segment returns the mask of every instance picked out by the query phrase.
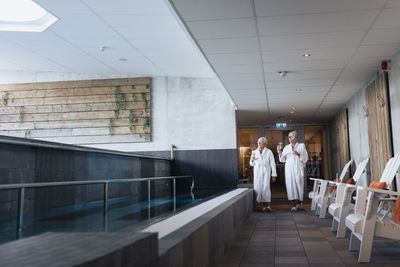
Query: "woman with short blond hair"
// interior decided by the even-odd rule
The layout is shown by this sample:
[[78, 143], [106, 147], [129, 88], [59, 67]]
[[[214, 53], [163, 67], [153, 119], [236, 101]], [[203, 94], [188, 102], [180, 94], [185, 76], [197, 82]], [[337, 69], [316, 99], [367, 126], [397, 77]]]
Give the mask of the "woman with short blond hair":
[[272, 151], [267, 148], [267, 140], [264, 136], [258, 139], [258, 148], [252, 151], [252, 155], [250, 161], [250, 165], [254, 167], [254, 179], [253, 184], [254, 190], [256, 194], [256, 200], [259, 204], [261, 202], [263, 206], [262, 211], [272, 211], [270, 206], [271, 198], [270, 184], [271, 174], [273, 183], [276, 179], [276, 169], [275, 160]]

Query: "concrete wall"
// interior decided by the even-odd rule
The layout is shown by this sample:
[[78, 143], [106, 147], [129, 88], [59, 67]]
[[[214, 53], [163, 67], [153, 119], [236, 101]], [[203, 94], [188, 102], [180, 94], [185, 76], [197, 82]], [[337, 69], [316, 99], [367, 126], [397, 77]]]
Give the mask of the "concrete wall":
[[[400, 52], [392, 58], [391, 63], [391, 69], [389, 73], [389, 86], [390, 92], [389, 90], [391, 108], [392, 128], [393, 146], [393, 150], [394, 154], [400, 153], [400, 94]], [[400, 191], [400, 175], [397, 173], [396, 182], [397, 186], [397, 190]]]
[[[235, 108], [228, 95], [216, 78], [152, 77], [151, 96], [151, 141], [142, 143], [118, 143], [89, 145], [92, 147], [130, 152], [142, 152], [143, 154], [167, 157], [170, 155], [170, 150], [172, 143], [177, 147], [176, 160], [172, 165], [173, 175], [194, 175], [196, 188], [231, 188], [237, 185], [237, 162]], [[6, 73], [0, 71], [0, 83], [44, 82], [49, 81], [109, 78], [120, 78], [118, 77], [103, 77], [99, 75], [92, 75], [88, 76], [76, 74], [39, 72], [35, 73], [16, 72]]]
[[[363, 159], [369, 155], [368, 126], [367, 117], [363, 108], [366, 107], [366, 100], [365, 93], [366, 87], [360, 89], [358, 93], [346, 104], [345, 108], [348, 108], [349, 122], [349, 130], [350, 142], [351, 158], [358, 163]], [[389, 71], [389, 85], [390, 109], [392, 128], [393, 146], [394, 154], [400, 153], [400, 135], [398, 134], [400, 131], [400, 52], [391, 59], [391, 68]], [[368, 181], [369, 183], [369, 168], [367, 168], [367, 173]], [[397, 176], [397, 184], [400, 184], [400, 180]], [[371, 81], [377, 77], [372, 77]], [[398, 185], [398, 191], [400, 188]]]
[[389, 79], [390, 97], [391, 111], [392, 121], [393, 141], [393, 145], [394, 153], [400, 153], [400, 95], [400, 53], [391, 59], [392, 65], [391, 70], [389, 73]]
[[[350, 101], [346, 106], [348, 109], [349, 134], [350, 152], [350, 158], [354, 160], [357, 166], [362, 160], [369, 156], [368, 134], [368, 130], [367, 117], [365, 114], [363, 107], [364, 105], [366, 108], [365, 88], [357, 93]], [[368, 182], [366, 174], [363, 174], [362, 179], [362, 183], [364, 186]], [[353, 173], [355, 172], [355, 168], [352, 169]]]
[[217, 80], [210, 78], [185, 78], [163, 77], [155, 77], [152, 81], [152, 142], [147, 143], [100, 145], [95, 147], [125, 151], [160, 151], [170, 150], [171, 144], [174, 144], [178, 150], [230, 149], [236, 148], [236, 136], [235, 109], [224, 89], [220, 86]]
[[[147, 143], [119, 143], [113, 139], [113, 144], [92, 144], [87, 146], [122, 151], [163, 151], [170, 150], [171, 144], [177, 146], [178, 150], [230, 149], [236, 148], [236, 134], [235, 111], [234, 106], [225, 90], [215, 78], [193, 78], [171, 77], [152, 77], [151, 107], [152, 141]], [[64, 81], [106, 78], [118, 78], [116, 77], [103, 77], [99, 75], [83, 75], [71, 73], [36, 72], [14, 72], [0, 71], [0, 84], [57, 81]]]

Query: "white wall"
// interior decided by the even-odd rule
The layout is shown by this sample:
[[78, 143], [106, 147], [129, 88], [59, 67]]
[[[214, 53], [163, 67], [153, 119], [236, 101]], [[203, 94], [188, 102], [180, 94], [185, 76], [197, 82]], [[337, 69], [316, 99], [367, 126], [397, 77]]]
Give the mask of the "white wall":
[[[364, 112], [363, 107], [364, 105], [366, 108], [365, 88], [363, 88], [352, 98], [346, 106], [348, 109], [349, 133], [350, 147], [350, 156], [355, 162], [357, 166], [364, 159], [369, 156], [368, 126], [367, 117]], [[367, 186], [366, 172], [362, 177], [362, 185]]]
[[[364, 115], [363, 106], [366, 106], [365, 88], [362, 88], [349, 102], [346, 106], [349, 111], [349, 130], [350, 140], [351, 158], [357, 162], [369, 155], [368, 130], [367, 117]], [[400, 153], [400, 78], [400, 52], [391, 59], [391, 70], [389, 70], [389, 93], [391, 108], [392, 130], [394, 154]], [[399, 176], [397, 183], [400, 184]], [[400, 187], [398, 187], [399, 191]]]
[[[392, 126], [393, 146], [394, 154], [400, 153], [400, 51], [391, 60], [391, 69], [389, 72], [389, 81], [391, 112], [392, 122]], [[397, 174], [396, 179], [397, 191], [400, 191], [400, 174]]]
[[179, 150], [227, 149], [232, 149], [236, 148], [236, 136], [235, 109], [224, 89], [220, 86], [219, 82], [213, 78], [187, 78], [165, 77], [153, 77], [152, 94], [152, 142], [144, 143], [125, 144], [108, 146], [107, 145], [95, 146], [101, 148], [114, 149], [126, 151], [146, 151], [169, 150], [173, 143]]
[[400, 153], [400, 53], [399, 53], [391, 59], [392, 65], [389, 75], [390, 101], [391, 107], [392, 124], [393, 142], [394, 153]]
[[[235, 108], [228, 95], [217, 79], [211, 78], [156, 77], [152, 77], [152, 141], [143, 143], [128, 143], [95, 145], [94, 147], [124, 151], [151, 151], [170, 150], [171, 144], [175, 145], [178, 150], [228, 149], [236, 149], [236, 137]], [[0, 71], [0, 84], [76, 80], [111, 78], [121, 78], [125, 76], [105, 77], [101, 75], [86, 75], [71, 73], [39, 72]]]

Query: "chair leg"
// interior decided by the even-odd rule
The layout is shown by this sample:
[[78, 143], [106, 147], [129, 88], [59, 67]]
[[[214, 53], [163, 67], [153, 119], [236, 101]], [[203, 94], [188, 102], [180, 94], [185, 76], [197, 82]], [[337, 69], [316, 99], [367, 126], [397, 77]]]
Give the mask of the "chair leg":
[[343, 219], [342, 216], [339, 220], [338, 225], [336, 237], [339, 238], [344, 238], [346, 233], [346, 228], [347, 230], [345, 223], [345, 215]]
[[359, 250], [360, 246], [360, 242], [357, 237], [354, 236], [353, 233], [351, 233], [349, 247], [349, 251], [355, 251]]
[[338, 227], [338, 223], [335, 219], [334, 217], [332, 220], [331, 231], [337, 231]]
[[316, 203], [313, 197], [311, 204], [311, 211], [314, 211], [316, 208]]
[[319, 218], [325, 218], [328, 204], [328, 197], [326, 196], [324, 196], [322, 200], [322, 201], [320, 209]]
[[317, 203], [315, 210], [315, 216], [319, 216], [320, 209], [318, 204]]
[[372, 249], [373, 241], [374, 237], [374, 233], [369, 232], [365, 232], [367, 233], [364, 233], [361, 241], [359, 255], [358, 262], [370, 262], [371, 253]]
[[377, 193], [370, 192], [368, 198], [366, 214], [362, 231], [363, 233], [360, 246], [360, 251], [359, 255], [358, 262], [370, 262], [372, 248], [375, 232], [377, 213], [379, 202], [379, 197]]
[[346, 218], [349, 213], [350, 206], [348, 202], [344, 203], [340, 210], [339, 215], [338, 228], [336, 237], [339, 238], [344, 238], [346, 233], [346, 231], [347, 229], [345, 224]]

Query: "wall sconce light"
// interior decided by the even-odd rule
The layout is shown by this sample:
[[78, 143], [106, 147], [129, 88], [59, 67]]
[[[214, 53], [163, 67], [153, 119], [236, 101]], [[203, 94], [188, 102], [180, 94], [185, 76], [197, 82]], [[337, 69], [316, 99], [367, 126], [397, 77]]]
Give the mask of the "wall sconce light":
[[363, 111], [363, 115], [366, 117], [370, 116], [369, 115], [369, 113], [366, 107], [364, 106], [362, 106]]
[[177, 148], [174, 144], [171, 144], [171, 159], [174, 159], [174, 150], [178, 149]]

